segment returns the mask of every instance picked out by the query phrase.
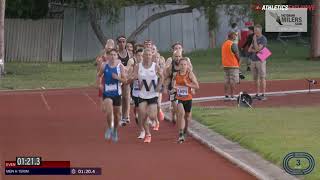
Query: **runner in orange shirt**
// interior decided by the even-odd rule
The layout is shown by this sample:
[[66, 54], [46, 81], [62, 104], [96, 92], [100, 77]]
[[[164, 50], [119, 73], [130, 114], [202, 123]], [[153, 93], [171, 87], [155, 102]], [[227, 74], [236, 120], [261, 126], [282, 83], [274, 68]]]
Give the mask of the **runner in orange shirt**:
[[177, 109], [177, 117], [179, 130], [179, 134], [178, 143], [181, 143], [185, 141], [185, 135], [187, 131], [189, 122], [191, 119], [192, 98], [192, 94], [191, 89], [199, 89], [199, 84], [196, 77], [193, 72], [189, 70], [188, 65], [188, 60], [185, 58], [181, 58], [179, 62], [179, 70], [175, 76], [174, 78], [173, 85], [174, 90], [175, 88], [176, 94], [176, 98], [178, 102]]

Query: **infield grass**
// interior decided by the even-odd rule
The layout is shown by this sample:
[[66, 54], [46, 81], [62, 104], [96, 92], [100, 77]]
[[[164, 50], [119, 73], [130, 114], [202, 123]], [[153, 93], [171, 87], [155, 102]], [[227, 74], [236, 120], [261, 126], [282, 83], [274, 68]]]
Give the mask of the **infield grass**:
[[[291, 152], [307, 152], [315, 158], [316, 164], [315, 168], [311, 174], [302, 177], [308, 180], [313, 180], [320, 179], [320, 168], [317, 163], [320, 163], [320, 143], [319, 139], [320, 135], [319, 106], [317, 107], [289, 108], [257, 108], [253, 110], [251, 109], [234, 108], [226, 109], [212, 109], [200, 107], [195, 107], [193, 110], [193, 115], [194, 119], [207, 126], [207, 127], [224, 136], [229, 140], [237, 142], [242, 146], [259, 154], [266, 159], [274, 163], [282, 168], [282, 162], [284, 157]], [[305, 159], [300, 159], [300, 166], [297, 159], [293, 159], [290, 163], [290, 167], [295, 168], [300, 168], [304, 169], [308, 164]]]

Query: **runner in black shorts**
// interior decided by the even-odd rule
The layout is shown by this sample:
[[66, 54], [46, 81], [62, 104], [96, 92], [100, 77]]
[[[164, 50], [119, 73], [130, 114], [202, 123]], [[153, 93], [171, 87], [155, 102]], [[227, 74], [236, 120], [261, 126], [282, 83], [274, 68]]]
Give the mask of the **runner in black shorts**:
[[191, 120], [192, 97], [192, 95], [191, 88], [198, 89], [199, 85], [197, 80], [193, 72], [189, 70], [188, 69], [188, 63], [186, 59], [187, 58], [181, 58], [179, 62], [179, 72], [175, 75], [173, 83], [173, 87], [177, 94], [176, 98], [177, 98], [178, 102], [177, 109], [177, 116], [179, 131], [179, 135], [178, 142], [181, 143], [185, 141], [185, 135], [187, 131], [189, 121]]
[[[140, 97], [139, 99], [140, 91], [140, 84], [138, 79], [134, 79], [131, 86], [131, 97], [134, 102], [135, 107], [134, 109], [135, 119], [137, 124], [139, 128], [140, 134], [138, 137], [140, 139], [144, 139], [145, 135], [145, 131], [142, 124], [141, 120], [138, 115], [139, 113], [139, 107]], [[128, 65], [130, 77], [134, 76], [132, 75], [134, 71], [134, 70], [141, 62], [143, 58], [143, 49], [141, 48], [137, 48], [139, 49], [135, 49], [134, 53], [134, 57], [132, 58], [128, 61]]]
[[111, 137], [114, 142], [118, 142], [118, 133], [117, 129], [120, 118], [121, 100], [121, 83], [126, 83], [126, 77], [124, 73], [124, 67], [121, 63], [118, 57], [116, 49], [111, 49], [113, 50], [108, 51], [108, 56], [110, 56], [108, 63], [103, 64], [98, 74], [98, 77], [103, 77], [104, 80], [103, 85], [100, 83], [101, 88], [103, 91], [103, 110], [106, 115], [107, 123], [108, 127], [105, 133], [105, 139], [110, 139]]

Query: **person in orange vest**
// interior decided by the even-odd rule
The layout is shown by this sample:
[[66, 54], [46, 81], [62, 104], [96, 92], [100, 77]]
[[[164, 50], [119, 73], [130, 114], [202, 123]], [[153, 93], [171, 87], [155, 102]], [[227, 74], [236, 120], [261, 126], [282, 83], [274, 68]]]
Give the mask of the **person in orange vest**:
[[[237, 33], [231, 31], [228, 35], [228, 39], [224, 42], [221, 49], [222, 51], [222, 64], [225, 74], [225, 83], [224, 87], [225, 93], [225, 100], [237, 100], [234, 96], [235, 89], [236, 83], [240, 82], [239, 81], [239, 73], [240, 73], [239, 69], [240, 65], [240, 60], [238, 46], [234, 41], [237, 37]], [[229, 94], [227, 93], [230, 92]]]

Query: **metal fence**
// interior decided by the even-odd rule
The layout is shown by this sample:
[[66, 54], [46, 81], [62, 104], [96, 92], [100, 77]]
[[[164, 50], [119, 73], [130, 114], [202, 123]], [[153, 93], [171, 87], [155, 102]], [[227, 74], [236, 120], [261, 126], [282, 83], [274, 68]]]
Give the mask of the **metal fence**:
[[[202, 12], [194, 9], [192, 13], [178, 14], [165, 17], [151, 23], [149, 27], [144, 30], [137, 38], [138, 43], [146, 39], [150, 39], [154, 41], [160, 51], [165, 51], [169, 50], [172, 44], [177, 41], [182, 42], [186, 51], [191, 51], [197, 49], [205, 49], [209, 48], [209, 37], [207, 20]], [[63, 41], [62, 55], [63, 61], [75, 61], [84, 60], [95, 57], [98, 54], [102, 47], [91, 28], [87, 11], [79, 9], [67, 9], [64, 16]], [[100, 22], [102, 30], [107, 37], [115, 39], [118, 35], [124, 35], [129, 36], [145, 19], [158, 12], [184, 7], [185, 6], [171, 5], [166, 5], [161, 7], [154, 5], [150, 5], [140, 7], [134, 6], [123, 8], [120, 12], [118, 22], [113, 24], [108, 23], [106, 16], [101, 17]]]
[[[82, 9], [68, 8], [64, 10], [64, 19], [58, 19], [25, 20], [21, 19], [5, 19], [5, 60], [8, 62], [12, 61], [25, 62], [56, 62], [60, 61], [67, 62], [87, 60], [95, 57], [100, 51], [102, 47], [96, 36], [91, 28], [87, 11]], [[161, 51], [166, 51], [170, 49], [171, 44], [177, 41], [182, 42], [186, 51], [191, 51], [197, 49], [205, 49], [209, 48], [209, 37], [207, 20], [203, 12], [194, 9], [193, 12], [168, 16], [157, 20], [153, 22], [137, 37], [137, 41], [141, 42], [146, 39], [152, 39]], [[107, 22], [107, 16], [102, 16], [100, 20], [101, 27], [105, 35], [109, 38], [115, 38], [120, 35], [124, 35], [128, 36], [147, 18], [156, 13], [171, 9], [182, 8], [186, 6], [174, 5], [166, 5], [162, 6], [154, 5], [148, 5], [146, 6], [132, 6], [121, 9], [118, 22], [113, 24]]]
[[58, 62], [61, 58], [61, 51], [62, 29], [63, 21], [59, 19], [48, 19], [34, 20], [12, 19], [5, 19], [5, 60], [8, 62], [14, 61], [23, 62]]

